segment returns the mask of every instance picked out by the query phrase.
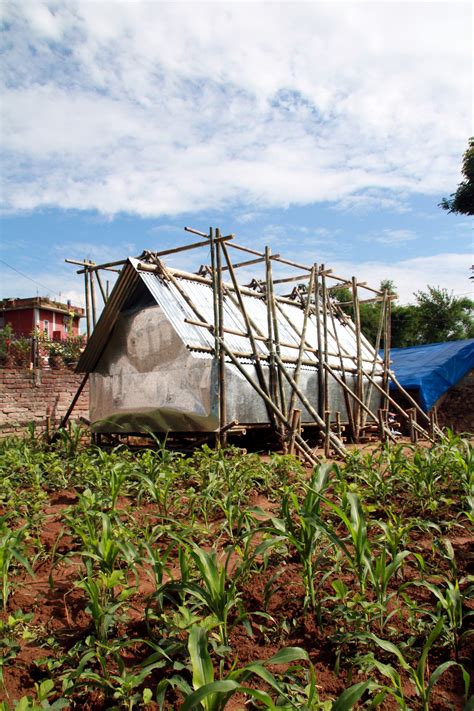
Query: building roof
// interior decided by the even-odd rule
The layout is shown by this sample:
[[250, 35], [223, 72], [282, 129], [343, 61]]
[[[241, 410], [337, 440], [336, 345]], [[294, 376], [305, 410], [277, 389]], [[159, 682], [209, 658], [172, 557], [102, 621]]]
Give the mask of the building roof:
[[405, 348], [395, 348], [391, 350], [392, 368], [404, 389], [412, 391], [417, 391], [421, 407], [427, 412], [434, 406], [441, 396], [462, 379], [474, 366], [474, 339], [430, 344]]
[[20, 298], [5, 298], [0, 301], [0, 309], [3, 311], [14, 311], [27, 310], [37, 308], [62, 313], [69, 314], [73, 312], [75, 317], [82, 318], [85, 314], [85, 310], [80, 307], [66, 304], [52, 300], [47, 297], [41, 297]]
[[[216, 343], [211, 330], [195, 323], [203, 320], [207, 324], [214, 324], [213, 305], [213, 293], [209, 280], [195, 275], [173, 269], [169, 270], [179, 282], [179, 289], [157, 271], [140, 271], [141, 264], [139, 260], [130, 258], [123, 269], [108, 301], [81, 357], [77, 368], [78, 372], [90, 372], [94, 370], [106, 346], [113, 328], [122, 309], [140, 284], [144, 284], [155, 302], [159, 305], [186, 346], [197, 353], [209, 353]], [[293, 304], [287, 299], [278, 299], [277, 319], [281, 359], [289, 363], [297, 359], [304, 314], [303, 306], [296, 300]], [[252, 346], [246, 331], [245, 321], [230, 283], [223, 300], [225, 335], [225, 343], [240, 360], [248, 360], [252, 354]], [[335, 318], [333, 323], [329, 318], [327, 323], [329, 364], [339, 370], [343, 359], [346, 369], [354, 368], [356, 363], [356, 340], [353, 323], [348, 319], [340, 320]], [[255, 291], [241, 287], [245, 310], [253, 324], [255, 331], [267, 337], [267, 307], [262, 295]], [[309, 348], [304, 352], [305, 368], [316, 367], [318, 362], [315, 350], [318, 346], [316, 316], [313, 312], [308, 319], [305, 341]], [[366, 368], [377, 370], [381, 367], [381, 362], [370, 344], [363, 338], [362, 353]], [[268, 356], [269, 352], [264, 338], [256, 341], [257, 350], [262, 357]], [[196, 306], [195, 311], [189, 302]]]

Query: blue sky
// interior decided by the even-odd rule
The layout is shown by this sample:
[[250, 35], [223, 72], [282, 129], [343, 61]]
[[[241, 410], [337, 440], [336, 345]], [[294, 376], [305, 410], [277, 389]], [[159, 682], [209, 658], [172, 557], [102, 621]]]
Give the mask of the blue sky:
[[[237, 235], [241, 243], [260, 248], [265, 245], [297, 261], [323, 262], [342, 275], [356, 275], [377, 287], [381, 279], [393, 278], [403, 302], [413, 300], [413, 292], [430, 284], [461, 294], [470, 292], [469, 267], [473, 261], [471, 219], [447, 214], [436, 206], [442, 197], [451, 194], [460, 180], [461, 158], [472, 132], [472, 9], [470, 3], [371, 3], [236, 3], [84, 2], [4, 3], [2, 7], [3, 42], [1, 296], [49, 295], [82, 303], [82, 281], [63, 258], [110, 260], [195, 240], [183, 231], [184, 224], [206, 232], [210, 224]], [[204, 252], [173, 257], [172, 265], [188, 269], [208, 260]]]

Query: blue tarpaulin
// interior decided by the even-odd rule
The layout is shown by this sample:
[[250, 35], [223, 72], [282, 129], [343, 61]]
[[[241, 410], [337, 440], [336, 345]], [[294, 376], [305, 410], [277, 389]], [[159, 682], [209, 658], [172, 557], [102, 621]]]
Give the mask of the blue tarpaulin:
[[410, 391], [417, 391], [418, 399], [420, 405], [427, 413], [442, 395], [450, 388], [462, 379], [474, 366], [474, 339], [465, 340], [430, 344], [405, 348], [393, 348], [390, 353], [392, 363], [391, 367], [403, 388]]

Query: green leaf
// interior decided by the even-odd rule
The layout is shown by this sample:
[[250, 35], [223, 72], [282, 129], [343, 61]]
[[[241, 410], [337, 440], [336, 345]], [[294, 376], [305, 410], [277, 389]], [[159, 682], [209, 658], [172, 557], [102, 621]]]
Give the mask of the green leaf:
[[208, 648], [207, 632], [202, 628], [197, 625], [193, 625], [189, 635], [188, 648], [190, 655], [193, 673], [193, 686], [195, 690], [214, 681], [214, 671]]
[[355, 684], [345, 690], [335, 701], [332, 706], [332, 711], [350, 711], [354, 705], [370, 687], [377, 687], [372, 682], [367, 681]]
[[216, 708], [215, 703], [216, 693], [225, 694], [232, 693], [242, 688], [240, 684], [233, 680], [219, 680], [201, 686], [186, 698], [179, 711], [185, 711], [196, 708], [203, 700], [207, 699], [208, 703], [204, 704], [206, 709], [213, 710]]

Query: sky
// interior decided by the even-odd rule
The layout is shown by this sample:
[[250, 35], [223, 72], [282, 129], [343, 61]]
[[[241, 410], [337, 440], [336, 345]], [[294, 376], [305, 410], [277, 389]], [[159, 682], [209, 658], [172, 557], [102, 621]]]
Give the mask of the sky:
[[[323, 263], [345, 277], [354, 275], [377, 288], [382, 279], [393, 279], [402, 303], [414, 302], [414, 293], [431, 284], [461, 295], [470, 294], [469, 267], [474, 262], [472, 218], [449, 214], [438, 207], [439, 200], [453, 193], [461, 179], [462, 155], [473, 132], [473, 13], [471, 3], [455, 2], [238, 2], [72, 2], [3, 2], [0, 8], [2, 37], [0, 297], [47, 296], [84, 304], [82, 277], [64, 259], [107, 261], [196, 241], [183, 227], [187, 225], [206, 233], [211, 225], [234, 235], [239, 243], [261, 250], [268, 243], [274, 252], [303, 263]], [[191, 270], [210, 260], [207, 249], [175, 255], [167, 263]]]

